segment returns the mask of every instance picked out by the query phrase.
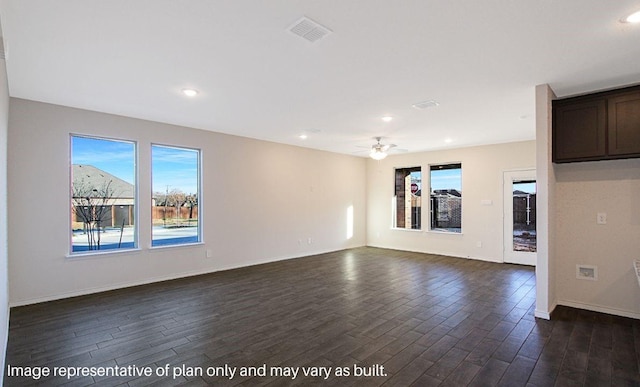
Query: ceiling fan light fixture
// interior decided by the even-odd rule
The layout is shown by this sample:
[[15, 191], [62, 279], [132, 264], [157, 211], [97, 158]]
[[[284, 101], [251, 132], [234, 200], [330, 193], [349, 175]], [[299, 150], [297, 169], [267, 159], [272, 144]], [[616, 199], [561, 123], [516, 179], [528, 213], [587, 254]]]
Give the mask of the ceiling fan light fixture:
[[377, 148], [375, 148], [371, 150], [370, 157], [375, 160], [381, 160], [387, 157], [387, 153], [383, 151], [384, 150]]

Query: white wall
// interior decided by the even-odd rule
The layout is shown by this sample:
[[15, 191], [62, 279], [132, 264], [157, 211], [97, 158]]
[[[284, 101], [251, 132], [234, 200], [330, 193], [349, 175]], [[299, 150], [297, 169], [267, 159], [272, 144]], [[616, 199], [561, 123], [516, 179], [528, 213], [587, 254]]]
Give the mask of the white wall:
[[550, 319], [550, 315], [557, 303], [556, 297], [555, 241], [556, 243], [555, 224], [556, 215], [555, 208], [556, 203], [555, 196], [556, 177], [552, 161], [552, 148], [551, 144], [552, 132], [552, 100], [556, 97], [553, 91], [547, 84], [536, 86], [536, 149], [538, 193], [537, 202], [537, 243], [536, 288], [536, 317]]
[[0, 368], [0, 382], [3, 378], [8, 332], [9, 313], [8, 282], [8, 253], [7, 246], [8, 242], [7, 233], [7, 213], [5, 209], [7, 208], [7, 128], [9, 104], [9, 100], [5, 61], [0, 59]]
[[[633, 259], [640, 259], [640, 159], [627, 160], [591, 162], [556, 165], [556, 240], [558, 304], [631, 317], [640, 318], [640, 290], [632, 264]], [[576, 264], [597, 266], [597, 281], [576, 279]], [[596, 222], [597, 213], [607, 213], [607, 224], [599, 226]]]
[[[365, 245], [366, 163], [365, 159], [158, 123], [11, 98], [8, 141], [9, 231], [9, 248], [10, 304], [20, 305], [130, 285], [360, 246]], [[126, 139], [137, 141], [139, 158], [139, 251], [84, 258], [69, 258], [69, 132]], [[204, 217], [202, 246], [150, 249], [150, 146], [151, 142], [201, 148], [203, 158], [203, 193], [201, 209]], [[354, 206], [354, 238], [347, 239], [347, 209]], [[205, 249], [213, 250], [213, 259], [206, 259]]]
[[[392, 155], [381, 161], [369, 160], [367, 166], [367, 244], [371, 246], [440, 254], [501, 262], [503, 258], [503, 171], [535, 168], [535, 141], [520, 142], [421, 153]], [[423, 202], [423, 231], [401, 230], [392, 228], [392, 200], [394, 193], [394, 168], [422, 166], [423, 187], [428, 187], [429, 165], [462, 162], [462, 187], [463, 195], [462, 234], [448, 234], [428, 231], [428, 206]], [[490, 200], [492, 205], [483, 205], [482, 200]], [[482, 246], [477, 248], [477, 242], [481, 242]]]

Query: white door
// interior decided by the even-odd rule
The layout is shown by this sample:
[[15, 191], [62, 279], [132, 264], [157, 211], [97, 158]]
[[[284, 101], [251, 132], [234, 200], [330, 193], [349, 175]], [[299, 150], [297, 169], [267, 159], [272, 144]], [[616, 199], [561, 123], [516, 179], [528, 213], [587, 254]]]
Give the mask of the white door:
[[504, 172], [504, 249], [504, 262], [535, 266], [537, 255], [536, 206], [536, 178], [535, 169], [528, 170], [510, 171]]

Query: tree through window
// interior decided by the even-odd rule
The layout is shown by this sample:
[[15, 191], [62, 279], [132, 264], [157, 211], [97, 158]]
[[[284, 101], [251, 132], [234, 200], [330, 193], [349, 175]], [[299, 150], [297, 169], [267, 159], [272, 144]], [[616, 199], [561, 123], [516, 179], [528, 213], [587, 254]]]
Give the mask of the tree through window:
[[135, 171], [135, 142], [72, 135], [71, 140], [71, 253], [132, 248], [136, 247], [135, 210], [136, 206]]
[[199, 195], [200, 169], [200, 150], [159, 145], [152, 145], [152, 185], [153, 189], [152, 212], [152, 246], [161, 246], [191, 243], [201, 242], [200, 221], [200, 199]]

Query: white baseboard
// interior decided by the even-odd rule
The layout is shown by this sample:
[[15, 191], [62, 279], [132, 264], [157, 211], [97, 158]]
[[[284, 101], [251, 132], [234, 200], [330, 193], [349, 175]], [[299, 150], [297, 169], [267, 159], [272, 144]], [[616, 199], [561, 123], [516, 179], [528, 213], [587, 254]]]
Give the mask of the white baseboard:
[[110, 285], [84, 289], [29, 299], [19, 300], [10, 302], [10, 307], [16, 307], [40, 303], [75, 297], [104, 292], [114, 290], [131, 287], [172, 280], [213, 273], [220, 271], [232, 270], [237, 268], [253, 266], [274, 262], [333, 252], [343, 250], [338, 248], [338, 250], [316, 251], [308, 252], [298, 255], [275, 257], [268, 259], [255, 261], [239, 265], [232, 265], [215, 268], [208, 268], [204, 270], [176, 273], [164, 276], [153, 277], [135, 281], [117, 283]]
[[640, 313], [633, 311], [623, 310], [600, 305], [596, 305], [567, 300], [558, 300], [558, 305], [560, 305], [597, 312], [608, 314], [636, 319], [640, 319]]
[[503, 263], [502, 260], [485, 257], [465, 255], [461, 255], [453, 253], [448, 252], [420, 250], [402, 248], [386, 246], [386, 245], [367, 244], [366, 246], [369, 247], [384, 249], [417, 253], [450, 257], [454, 258], [458, 258], [475, 260], [494, 263]]
[[40, 303], [75, 297], [98, 293], [125, 288], [143, 285], [182, 278], [212, 273], [218, 270], [205, 270], [203, 271], [187, 272], [179, 273], [167, 276], [155, 277], [137, 281], [125, 282], [118, 283], [111, 285], [92, 288], [88, 288], [75, 291], [62, 293], [29, 299], [14, 301], [10, 302], [10, 307], [16, 307]]
[[534, 314], [535, 317], [544, 319], [549, 320], [551, 319], [551, 316], [553, 312], [557, 306], [557, 302], [554, 301], [549, 307], [547, 311], [542, 310], [538, 309], [535, 309]]
[[549, 312], [541, 311], [536, 309], [534, 313], [534, 316], [537, 318], [545, 319], [546, 320], [550, 320], [551, 316], [551, 313]]

